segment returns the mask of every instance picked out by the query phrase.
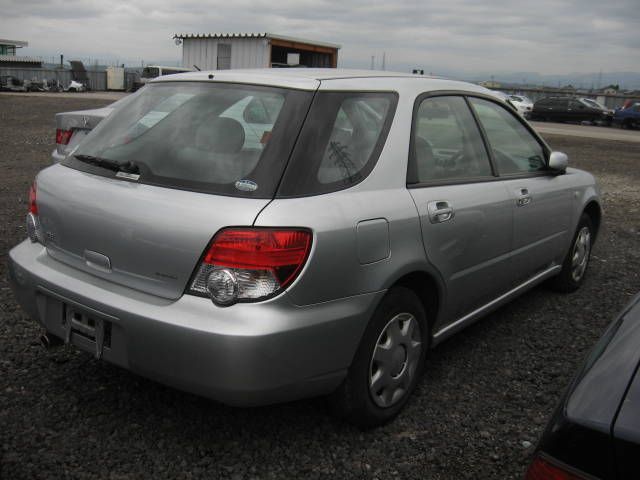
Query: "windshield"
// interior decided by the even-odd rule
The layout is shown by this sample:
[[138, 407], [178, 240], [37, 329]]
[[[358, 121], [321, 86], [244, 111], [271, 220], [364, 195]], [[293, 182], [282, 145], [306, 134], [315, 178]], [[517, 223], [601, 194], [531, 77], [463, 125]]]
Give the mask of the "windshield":
[[63, 164], [85, 171], [121, 179], [105, 165], [134, 164], [139, 175], [137, 182], [227, 195], [272, 198], [313, 94], [309, 92], [246, 85], [194, 82], [164, 82], [150, 85], [97, 126]]
[[593, 100], [584, 98], [586, 99], [581, 99], [583, 103], [590, 107], [591, 107], [603, 110], [607, 108]]

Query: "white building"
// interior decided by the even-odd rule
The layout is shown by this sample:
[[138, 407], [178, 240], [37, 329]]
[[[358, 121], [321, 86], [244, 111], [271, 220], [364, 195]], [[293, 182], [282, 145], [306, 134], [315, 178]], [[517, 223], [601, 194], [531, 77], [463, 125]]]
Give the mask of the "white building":
[[250, 68], [264, 68], [299, 65], [309, 67], [337, 67], [339, 45], [266, 33], [213, 33], [211, 34], [177, 34], [173, 36], [178, 45], [182, 44], [182, 66], [191, 68], [196, 66], [202, 70], [212, 70]]

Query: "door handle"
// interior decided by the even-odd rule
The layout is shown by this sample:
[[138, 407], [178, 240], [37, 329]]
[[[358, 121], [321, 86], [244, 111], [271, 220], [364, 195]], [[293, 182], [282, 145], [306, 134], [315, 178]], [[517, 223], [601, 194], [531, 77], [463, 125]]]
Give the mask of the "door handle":
[[431, 223], [441, 223], [446, 222], [454, 218], [455, 212], [451, 203], [447, 201], [432, 201], [427, 204], [428, 213], [429, 219]]
[[527, 205], [531, 203], [532, 202], [532, 198], [527, 188], [520, 188], [522, 189], [518, 189], [516, 193], [517, 195], [516, 203], [518, 207], [522, 207]]

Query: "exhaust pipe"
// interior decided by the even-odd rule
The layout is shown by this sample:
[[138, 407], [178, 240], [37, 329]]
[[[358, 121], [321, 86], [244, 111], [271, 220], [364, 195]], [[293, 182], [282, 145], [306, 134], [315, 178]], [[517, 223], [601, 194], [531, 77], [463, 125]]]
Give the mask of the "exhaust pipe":
[[55, 336], [48, 333], [44, 333], [46, 334], [41, 335], [40, 340], [41, 345], [46, 349], [49, 349], [54, 347], [61, 346], [64, 342], [59, 338]]

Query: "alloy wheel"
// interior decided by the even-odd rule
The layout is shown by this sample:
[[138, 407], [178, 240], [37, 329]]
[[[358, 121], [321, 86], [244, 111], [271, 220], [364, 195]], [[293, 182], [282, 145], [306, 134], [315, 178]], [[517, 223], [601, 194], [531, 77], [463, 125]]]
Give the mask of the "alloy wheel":
[[577, 235], [573, 250], [571, 267], [572, 269], [572, 277], [575, 282], [579, 282], [583, 277], [587, 267], [591, 248], [591, 235], [588, 227], [584, 226], [580, 230]]

